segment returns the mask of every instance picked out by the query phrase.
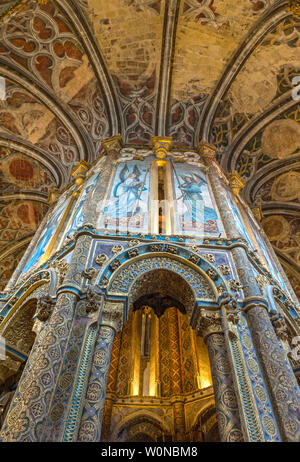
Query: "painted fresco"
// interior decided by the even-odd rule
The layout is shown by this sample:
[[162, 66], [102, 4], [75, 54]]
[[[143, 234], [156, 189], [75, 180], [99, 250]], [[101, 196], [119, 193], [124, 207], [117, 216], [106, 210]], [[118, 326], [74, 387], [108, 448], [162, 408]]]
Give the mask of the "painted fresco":
[[27, 262], [22, 271], [21, 276], [23, 275], [31, 269], [33, 269], [37, 267], [41, 260], [41, 258], [46, 251], [49, 244], [54, 235], [61, 220], [67, 205], [65, 196], [63, 196], [58, 202], [43, 231], [38, 241], [31, 257]]
[[195, 170], [194, 167], [184, 164], [175, 166], [171, 161], [172, 169], [172, 179], [174, 191], [175, 203], [175, 233], [191, 234], [196, 233], [202, 235], [218, 235], [223, 232], [220, 220], [217, 213], [209, 188], [205, 175], [200, 169]]
[[122, 163], [118, 165], [109, 191], [108, 196], [103, 208], [103, 213], [99, 220], [98, 227], [113, 230], [148, 233], [148, 220], [150, 181], [150, 171], [152, 158], [144, 161], [137, 161]]
[[83, 225], [84, 221], [83, 208], [86, 200], [91, 203], [100, 175], [99, 173], [90, 177], [86, 183], [73, 210], [73, 212], [64, 233], [63, 237], [61, 241], [60, 246], [64, 243], [65, 238], [75, 232], [79, 227]]

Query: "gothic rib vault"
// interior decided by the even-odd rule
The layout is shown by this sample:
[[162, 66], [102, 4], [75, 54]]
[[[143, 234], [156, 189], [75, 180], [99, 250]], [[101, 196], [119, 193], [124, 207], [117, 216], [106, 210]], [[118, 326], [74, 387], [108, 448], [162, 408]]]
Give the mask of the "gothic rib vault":
[[246, 183], [244, 197], [250, 205], [261, 204], [263, 226], [298, 296], [300, 292], [300, 209], [300, 147], [299, 102], [292, 98], [292, 79], [299, 74], [300, 20], [296, 2], [272, 0], [168, 0], [106, 0], [9, 1], [1, 0], [0, 5], [0, 74], [6, 81], [6, 99], [0, 102], [0, 154], [1, 170], [0, 225], [0, 259], [1, 289], [5, 286], [48, 208], [47, 196], [52, 188], [63, 189], [69, 182], [72, 165], [82, 159], [91, 162], [102, 155], [101, 139], [120, 133], [126, 146], [149, 146], [153, 135], [173, 137], [173, 149], [193, 151], [201, 138], [217, 146], [219, 159], [226, 172], [238, 171]]

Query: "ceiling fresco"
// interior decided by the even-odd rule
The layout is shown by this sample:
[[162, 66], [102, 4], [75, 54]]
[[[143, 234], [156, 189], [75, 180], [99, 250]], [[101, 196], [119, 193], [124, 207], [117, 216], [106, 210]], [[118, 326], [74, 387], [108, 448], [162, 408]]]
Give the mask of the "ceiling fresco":
[[219, 161], [227, 173], [236, 169], [247, 183], [242, 193], [249, 204], [261, 203], [263, 216], [262, 224], [298, 295], [300, 294], [300, 101], [293, 98], [293, 79], [300, 75], [300, 28], [299, 1], [276, 0], [69, 0], [0, 0], [0, 76], [5, 79], [6, 99], [0, 101], [0, 260], [1, 288], [2, 290], [49, 207], [47, 200], [49, 191], [54, 188], [63, 188], [69, 183], [72, 166], [81, 159], [91, 162], [101, 154], [101, 140], [120, 132], [125, 144], [150, 146], [152, 136], [172, 136], [174, 146], [180, 149], [195, 149], [202, 138], [218, 147]]

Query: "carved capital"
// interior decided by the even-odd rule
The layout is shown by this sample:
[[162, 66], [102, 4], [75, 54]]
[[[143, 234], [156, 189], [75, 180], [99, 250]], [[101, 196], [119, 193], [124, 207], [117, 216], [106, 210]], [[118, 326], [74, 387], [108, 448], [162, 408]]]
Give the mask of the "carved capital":
[[201, 336], [206, 340], [209, 335], [217, 333], [221, 333], [223, 332], [222, 328], [221, 319], [219, 312], [211, 312], [200, 308], [200, 312], [196, 326], [197, 334]]
[[82, 160], [76, 164], [73, 168], [71, 172], [71, 174], [75, 179], [77, 185], [80, 185], [83, 181], [90, 167], [89, 163], [83, 160]]
[[118, 153], [120, 150], [122, 146], [122, 138], [120, 134], [119, 134], [108, 138], [107, 138], [102, 141], [102, 145], [105, 150], [107, 154], [111, 152], [116, 153]]
[[276, 334], [278, 338], [284, 341], [288, 340], [288, 335], [286, 323], [282, 315], [278, 313], [271, 313], [270, 315], [270, 319]]
[[153, 137], [152, 138], [152, 146], [155, 156], [160, 159], [164, 159], [167, 155], [169, 150], [170, 150], [172, 143], [172, 138], [170, 137], [161, 137], [155, 136]]
[[227, 321], [232, 324], [237, 325], [239, 320], [239, 312], [240, 310], [237, 305], [237, 300], [231, 295], [226, 292], [221, 296], [220, 307], [224, 308]]
[[230, 175], [229, 173], [228, 181], [229, 179], [229, 184], [232, 190], [234, 195], [238, 195], [241, 189], [242, 189], [245, 187], [245, 183], [244, 181], [238, 173], [237, 171], [233, 171]]
[[216, 150], [217, 150], [216, 146], [213, 145], [207, 142], [203, 139], [202, 139], [199, 144], [198, 147], [198, 151], [200, 155], [206, 159], [215, 159], [216, 155]]
[[123, 324], [123, 312], [124, 314], [123, 306], [122, 304], [114, 302], [109, 302], [107, 301], [103, 309], [101, 325], [105, 325], [110, 327], [115, 330], [116, 334], [122, 330]]

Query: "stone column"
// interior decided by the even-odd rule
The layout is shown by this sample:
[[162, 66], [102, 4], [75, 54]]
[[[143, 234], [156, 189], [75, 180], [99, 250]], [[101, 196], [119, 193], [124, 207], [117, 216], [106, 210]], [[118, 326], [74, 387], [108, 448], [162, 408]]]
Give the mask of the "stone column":
[[277, 337], [271, 322], [267, 307], [264, 303], [260, 303], [255, 300], [248, 299], [245, 303], [245, 310], [248, 324], [266, 385], [267, 385], [281, 436], [283, 441], [300, 441], [300, 391], [295, 377], [280, 341]]
[[2, 441], [43, 441], [44, 427], [48, 415], [52, 392], [57, 380], [57, 374], [63, 359], [74, 311], [77, 301], [77, 296], [70, 293], [62, 293], [58, 298], [54, 307], [51, 317], [40, 331], [37, 337], [28, 359], [22, 376], [10, 408], [5, 420], [0, 437]]
[[107, 382], [110, 364], [111, 353], [115, 334], [121, 330], [123, 322], [123, 309], [122, 304], [107, 302], [103, 310], [100, 329], [95, 347], [84, 404], [83, 411], [78, 433], [78, 441], [100, 441], [103, 414], [104, 410]]
[[[239, 278], [242, 285], [245, 298], [244, 303], [244, 309], [256, 352], [273, 407], [274, 412], [283, 441], [300, 441], [300, 426], [299, 422], [300, 406], [300, 392], [293, 372], [283, 349], [275, 333], [269, 317], [267, 301], [262, 296], [251, 264], [244, 248], [236, 247], [232, 251]], [[215, 150], [213, 146], [201, 143], [200, 152], [208, 168], [208, 172], [215, 198], [219, 208], [225, 230], [229, 238], [240, 237], [236, 225], [236, 218], [234, 212], [228, 204], [228, 195], [232, 194], [226, 185], [226, 178], [215, 160]]]
[[221, 319], [219, 313], [215, 312], [206, 312], [201, 310], [197, 326], [197, 334], [203, 336], [208, 349], [215, 397], [216, 408], [220, 437], [222, 442], [238, 442], [243, 441], [243, 435], [241, 427], [238, 405], [233, 383], [232, 375], [229, 361], [227, 353], [225, 339], [221, 324]]

